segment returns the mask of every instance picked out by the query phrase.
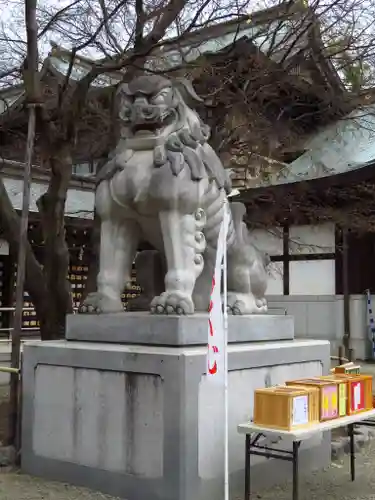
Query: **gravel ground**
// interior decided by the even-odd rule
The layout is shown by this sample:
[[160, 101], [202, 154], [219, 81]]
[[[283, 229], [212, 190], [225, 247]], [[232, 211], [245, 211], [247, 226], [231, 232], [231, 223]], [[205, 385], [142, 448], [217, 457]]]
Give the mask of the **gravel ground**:
[[76, 500], [80, 499], [85, 500], [119, 500], [112, 497], [85, 489], [75, 487], [61, 483], [44, 481], [40, 479], [17, 473], [2, 472], [0, 475], [0, 500]]
[[[331, 467], [323, 471], [319, 471], [304, 478], [301, 470], [300, 487], [300, 500], [375, 500], [375, 444], [374, 442], [357, 454], [356, 466], [357, 478], [353, 484], [350, 480], [349, 467], [349, 461], [347, 455], [342, 461], [333, 463]], [[0, 477], [0, 500], [76, 500], [80, 499], [101, 500], [115, 500], [114, 498], [87, 490], [73, 487], [65, 484], [45, 481], [17, 473], [1, 472]], [[287, 483], [269, 490], [253, 492], [251, 500], [259, 499], [266, 500], [292, 500], [291, 493], [291, 484]]]
[[[370, 444], [357, 453], [356, 468], [357, 479], [353, 484], [350, 480], [348, 455], [343, 460], [335, 462], [326, 470], [317, 472], [304, 477], [301, 470], [300, 475], [300, 500], [375, 500], [375, 439]], [[113, 497], [60, 483], [50, 482], [13, 472], [2, 470], [0, 474], [0, 500], [89, 500], [118, 500]], [[268, 500], [292, 500], [291, 482], [265, 491], [253, 492], [251, 500], [257, 499]], [[6, 420], [6, 408], [2, 401], [6, 398], [7, 389], [0, 386], [0, 441], [2, 437], [3, 429]], [[375, 364], [366, 367], [362, 372], [375, 374]]]
[[[375, 500], [375, 445], [374, 440], [370, 445], [362, 449], [356, 456], [356, 481], [351, 483], [350, 476], [349, 456], [345, 456], [342, 461], [334, 462], [331, 467], [323, 471], [318, 471], [303, 478], [303, 471], [300, 471], [300, 500]], [[254, 492], [253, 498], [265, 500], [292, 500], [292, 494], [291, 483], [289, 483], [261, 492]]]

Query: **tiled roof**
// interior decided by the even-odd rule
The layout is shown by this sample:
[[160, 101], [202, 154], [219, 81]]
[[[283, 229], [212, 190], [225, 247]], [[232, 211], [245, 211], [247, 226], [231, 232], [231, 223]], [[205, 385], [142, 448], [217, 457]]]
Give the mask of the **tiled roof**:
[[303, 146], [304, 153], [297, 159], [289, 164], [286, 168], [279, 171], [277, 175], [272, 176], [265, 182], [261, 182], [253, 187], [291, 183], [331, 176], [366, 166], [375, 161], [375, 105], [361, 107], [348, 116], [330, 125], [312, 136]]
[[[159, 48], [150, 56], [146, 66], [150, 69], [169, 69], [179, 66], [183, 62], [192, 62], [204, 54], [214, 54], [232, 45], [237, 41], [245, 39], [250, 41], [264, 53], [268, 52], [272, 43], [272, 59], [277, 63], [287, 52], [289, 61], [295, 52], [301, 50], [301, 45], [308, 46], [308, 37], [306, 28], [303, 23], [299, 23], [297, 30], [293, 22], [295, 13], [290, 10], [288, 2], [280, 5], [279, 9], [269, 9], [255, 13], [250, 17], [243, 17], [237, 21], [215, 25], [204, 29], [191, 32], [182, 44], [169, 41], [166, 45]], [[53, 42], [50, 54], [44, 62], [42, 72], [51, 69], [64, 76], [68, 73], [70, 57], [70, 51], [56, 45]], [[9, 109], [24, 93], [22, 85], [16, 87], [0, 91], [0, 114]], [[70, 76], [72, 80], [78, 81], [86, 75], [95, 61], [77, 56], [73, 65]], [[92, 83], [92, 87], [101, 88], [116, 85], [121, 80], [122, 71], [99, 75]], [[280, 20], [277, 16], [277, 12], [288, 16]], [[294, 41], [298, 38], [298, 44]]]

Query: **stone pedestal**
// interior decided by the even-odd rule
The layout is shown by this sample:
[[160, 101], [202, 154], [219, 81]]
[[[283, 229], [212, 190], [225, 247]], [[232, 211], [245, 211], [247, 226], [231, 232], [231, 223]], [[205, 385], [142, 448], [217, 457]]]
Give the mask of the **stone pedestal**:
[[[113, 343], [121, 343], [173, 346], [207, 345], [208, 325], [208, 315], [203, 313], [192, 316], [158, 316], [152, 315], [147, 312], [132, 312], [130, 313], [116, 313], [101, 315], [70, 315], [67, 319], [67, 340]], [[242, 316], [228, 317], [228, 337], [229, 343], [240, 342], [254, 342], [280, 340], [294, 340], [294, 321], [292, 316], [280, 315], [264, 315]]]
[[[23, 382], [22, 470], [31, 474], [86, 486], [129, 500], [210, 500], [223, 497], [223, 464], [222, 391], [206, 382], [206, 336], [199, 340], [195, 332], [201, 320], [207, 336], [207, 318], [168, 317], [163, 318], [126, 314], [108, 331], [107, 343], [102, 329], [106, 317], [75, 316], [70, 318], [68, 337], [87, 340], [54, 341], [41, 343], [29, 342], [24, 346]], [[254, 388], [280, 383], [291, 378], [309, 377], [329, 371], [329, 343], [325, 341], [265, 340], [266, 332], [275, 331], [287, 333], [289, 323], [289, 337], [293, 337], [293, 322], [287, 317], [230, 318], [229, 375], [229, 401], [230, 485], [232, 498], [243, 497], [244, 437], [237, 434], [237, 424], [251, 418]], [[330, 440], [317, 437], [303, 444], [301, 455], [306, 469], [326, 466], [330, 459]], [[261, 482], [278, 481], [291, 471], [280, 462], [255, 458], [252, 463], [260, 472], [255, 475]], [[130, 345], [127, 332], [131, 330], [140, 343]], [[256, 342], [251, 342], [249, 332], [257, 332], [263, 330]], [[156, 346], [156, 331], [163, 341]], [[95, 341], [87, 342], [90, 334]]]

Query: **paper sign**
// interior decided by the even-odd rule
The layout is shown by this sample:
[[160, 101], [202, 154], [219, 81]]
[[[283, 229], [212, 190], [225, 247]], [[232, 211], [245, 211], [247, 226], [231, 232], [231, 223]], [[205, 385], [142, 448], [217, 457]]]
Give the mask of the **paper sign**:
[[322, 392], [322, 396], [321, 419], [331, 419], [337, 417], [338, 413], [338, 391], [337, 386], [329, 386], [323, 388]]
[[346, 384], [340, 384], [339, 389], [339, 413], [340, 417], [345, 416], [347, 411], [346, 409], [347, 393], [346, 395], [347, 391]]
[[353, 407], [354, 411], [356, 411], [361, 408], [361, 384], [359, 383], [355, 383], [357, 384], [353, 384]]
[[292, 422], [293, 426], [308, 424], [308, 395], [305, 396], [297, 396], [293, 398], [293, 405]]

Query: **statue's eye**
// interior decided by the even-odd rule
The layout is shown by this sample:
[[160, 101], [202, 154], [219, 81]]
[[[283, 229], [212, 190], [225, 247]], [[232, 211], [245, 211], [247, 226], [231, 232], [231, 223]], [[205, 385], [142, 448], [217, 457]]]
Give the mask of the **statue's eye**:
[[166, 98], [169, 92], [169, 90], [163, 90], [151, 98], [150, 101], [151, 104], [162, 104], [165, 102], [165, 98]]
[[[127, 121], [130, 119], [131, 111], [130, 107], [127, 106], [128, 105], [123, 105], [119, 113], [119, 116], [122, 120]], [[128, 103], [129, 105], [130, 106], [130, 103]]]
[[133, 100], [131, 97], [127, 96], [122, 96], [121, 104], [124, 106], [126, 106], [131, 107]]

